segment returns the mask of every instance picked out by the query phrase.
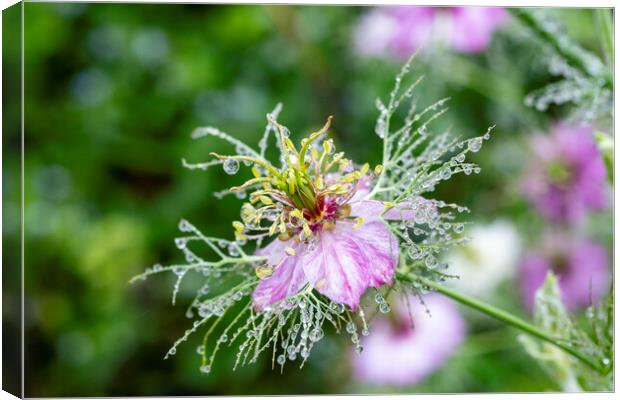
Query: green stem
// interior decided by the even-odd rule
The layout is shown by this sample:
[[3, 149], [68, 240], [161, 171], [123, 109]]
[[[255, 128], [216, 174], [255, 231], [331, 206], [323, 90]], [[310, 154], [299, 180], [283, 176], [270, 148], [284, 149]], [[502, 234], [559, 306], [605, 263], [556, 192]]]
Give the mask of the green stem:
[[406, 275], [405, 278], [411, 281], [417, 281], [458, 302], [505, 323], [542, 340], [552, 344], [565, 351], [594, 369], [602, 373], [606, 372], [603, 367], [585, 355], [559, 340], [552, 337], [537, 327], [519, 318], [512, 314], [494, 306], [460, 293], [440, 284], [422, 277]]
[[[600, 71], [596, 70], [599, 65], [595, 66], [588, 58], [596, 59], [600, 62], [594, 55], [587, 52], [575, 43], [566, 39], [566, 37], [551, 29], [536, 16], [530, 9], [524, 8], [509, 8], [510, 13], [519, 21], [530, 28], [538, 38], [549, 45], [570, 64], [575, 68], [588, 76], [602, 78], [606, 86], [611, 89], [613, 86], [612, 77], [609, 71], [604, 68]], [[601, 66], [605, 65], [601, 63]]]

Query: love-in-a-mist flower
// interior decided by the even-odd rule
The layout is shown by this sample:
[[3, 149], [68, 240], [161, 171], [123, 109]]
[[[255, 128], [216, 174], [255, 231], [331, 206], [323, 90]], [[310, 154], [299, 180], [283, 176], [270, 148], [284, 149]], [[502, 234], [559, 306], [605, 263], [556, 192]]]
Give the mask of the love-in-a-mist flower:
[[355, 378], [362, 384], [379, 385], [408, 386], [415, 385], [446, 362], [449, 357], [458, 349], [466, 334], [466, 325], [454, 302], [437, 294], [430, 294], [423, 297], [424, 305], [415, 296], [401, 297], [390, 317], [379, 317], [373, 321], [372, 334], [362, 339], [363, 353], [352, 353], [350, 357]]
[[494, 31], [507, 20], [507, 14], [504, 9], [491, 7], [431, 7], [401, 6], [376, 8], [362, 16], [355, 30], [353, 40], [355, 50], [360, 54], [370, 56], [384, 56], [404, 59], [423, 45], [432, 42], [447, 46], [458, 52], [465, 53], [476, 53], [484, 51], [490, 43]]
[[587, 239], [575, 238], [556, 232], [545, 237], [540, 248], [535, 249], [525, 256], [522, 262], [520, 270], [520, 280], [522, 301], [529, 310], [533, 308], [536, 290], [543, 285], [547, 272], [552, 271], [558, 278], [563, 303], [570, 311], [584, 308], [591, 304], [597, 304], [609, 288], [611, 280], [611, 276], [608, 265], [609, 261], [605, 248], [601, 245]]
[[[395, 80], [395, 85], [386, 103], [376, 100], [379, 113], [375, 131], [381, 140], [382, 160], [381, 165], [356, 164], [335, 150], [333, 140], [327, 137], [331, 116], [320, 130], [295, 143], [286, 127], [277, 121], [281, 106], [267, 115], [268, 124], [256, 149], [213, 127], [198, 128], [193, 134], [194, 138], [216, 137], [232, 145], [235, 154], [211, 154], [212, 160], [201, 163], [182, 162], [190, 169], [204, 169], [221, 165], [227, 174], [235, 175], [243, 164], [251, 170], [253, 177], [216, 195], [234, 194], [245, 201], [241, 207], [240, 219], [232, 222], [234, 240], [209, 237], [184, 219], [178, 224], [183, 236], [175, 239], [176, 246], [184, 253], [186, 263], [163, 267], [157, 264], [136, 279], [170, 270], [178, 276], [173, 293], [173, 303], [184, 275], [191, 271], [202, 274], [204, 281], [187, 311], [188, 318], [194, 319], [193, 324], [168, 352], [168, 357], [195, 331], [210, 323], [198, 352], [202, 358], [202, 372], [208, 372], [221, 346], [237, 346], [236, 366], [255, 362], [260, 354], [271, 348], [273, 367], [301, 358], [303, 366], [315, 343], [324, 336], [324, 323], [339, 331], [346, 330], [356, 348], [361, 349], [359, 331], [368, 332], [364, 309], [360, 304], [367, 289], [386, 291], [395, 284], [421, 291], [419, 276], [438, 282], [446, 281], [445, 266], [438, 262], [439, 252], [462, 242], [463, 223], [457, 221], [458, 214], [467, 211], [464, 207], [429, 198], [435, 186], [458, 173], [479, 173], [479, 167], [466, 161], [466, 153], [478, 151], [490, 134], [463, 140], [452, 139], [448, 133], [430, 134], [431, 123], [446, 111], [445, 98], [419, 110], [414, 102], [401, 121], [395, 113], [401, 103], [410, 98], [420, 78], [402, 90], [401, 85], [411, 66], [407, 63]], [[266, 158], [268, 143], [272, 137], [281, 156], [275, 161]], [[390, 313], [390, 304], [382, 300], [377, 306], [379, 313]], [[202, 256], [195, 251], [201, 246]]]
[[579, 220], [590, 210], [601, 210], [607, 205], [609, 192], [607, 181], [606, 169], [600, 153], [592, 135], [593, 131], [591, 127], [570, 125], [566, 123], [556, 123], [549, 134], [539, 134], [532, 137], [531, 146], [533, 157], [523, 183], [523, 190], [528, 199], [534, 204], [539, 212], [554, 222], [574, 222]]
[[456, 247], [447, 253], [445, 259], [449, 266], [450, 273], [462, 278], [450, 281], [450, 285], [462, 292], [480, 297], [486, 297], [491, 295], [500, 283], [514, 276], [517, 270], [520, 250], [520, 238], [513, 224], [506, 220], [498, 220], [486, 225], [478, 224], [468, 229], [469, 242], [461, 246]]
[[[315, 289], [330, 300], [356, 309], [366, 288], [391, 284], [399, 255], [398, 240], [381, 219], [397, 219], [412, 213], [410, 204], [392, 207], [384, 202], [363, 199], [369, 192], [367, 182], [381, 170], [380, 165], [371, 172], [368, 163], [355, 170], [351, 161], [344, 158], [344, 153], [334, 153], [332, 140], [323, 141], [320, 149], [312, 145], [329, 127], [329, 120], [324, 127], [303, 140], [299, 151], [288, 137], [286, 128], [274, 122], [284, 146], [285, 168], [277, 171], [263, 164], [262, 172], [255, 167], [255, 178], [232, 190], [237, 191], [259, 183], [263, 186], [250, 194], [250, 202], [243, 204], [242, 221], [234, 224], [238, 239], [272, 238], [272, 242], [255, 253], [267, 257], [266, 263], [257, 267], [257, 274], [262, 278], [252, 294], [254, 305], [259, 310], [297, 294], [306, 287]], [[224, 160], [236, 160], [244, 157], [217, 156]], [[259, 168], [262, 163], [251, 159]], [[407, 209], [399, 214], [399, 208]]]

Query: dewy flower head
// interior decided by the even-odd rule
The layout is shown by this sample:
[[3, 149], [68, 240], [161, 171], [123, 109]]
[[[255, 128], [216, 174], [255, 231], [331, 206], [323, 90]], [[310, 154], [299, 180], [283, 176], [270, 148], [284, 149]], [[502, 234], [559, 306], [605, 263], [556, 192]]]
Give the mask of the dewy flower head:
[[559, 123], [553, 126], [550, 136], [541, 134], [532, 137], [531, 146], [535, 156], [523, 184], [524, 193], [535, 206], [541, 214], [555, 222], [574, 222], [584, 217], [588, 210], [601, 210], [608, 204], [608, 191], [606, 169], [600, 153], [592, 136], [592, 128], [585, 126], [576, 126], [565, 123]]
[[[232, 222], [235, 240], [208, 237], [186, 220], [180, 220], [179, 229], [185, 235], [175, 239], [176, 246], [184, 253], [186, 263], [164, 267], [158, 264], [134, 279], [143, 279], [154, 273], [171, 271], [178, 276], [172, 296], [174, 304], [182, 280], [190, 270], [202, 274], [205, 280], [187, 311], [188, 318], [195, 318], [194, 323], [167, 353], [166, 357], [175, 354], [177, 347], [194, 332], [212, 321], [197, 352], [202, 356], [202, 372], [208, 372], [221, 346], [239, 343], [235, 366], [255, 362], [263, 351], [272, 348], [272, 367], [301, 358], [303, 365], [314, 345], [324, 336], [323, 324], [329, 324], [339, 333], [344, 328], [359, 352], [361, 348], [358, 330], [368, 331], [362, 297], [369, 287], [375, 288], [378, 310], [387, 314], [391, 307], [380, 294], [395, 285], [407, 287], [417, 294], [427, 290], [411, 277], [420, 276], [442, 282], [448, 278], [445, 264], [439, 262], [438, 254], [445, 249], [463, 242], [463, 223], [456, 221], [457, 213], [468, 211], [464, 207], [429, 198], [436, 185], [459, 173], [479, 173], [480, 167], [466, 161], [466, 153], [479, 151], [483, 141], [490, 138], [490, 129], [483, 136], [462, 140], [452, 139], [448, 133], [430, 134], [431, 123], [447, 110], [445, 98], [419, 110], [413, 101], [399, 128], [394, 128], [396, 109], [410, 97], [421, 79], [416, 80], [403, 90], [400, 85], [410, 69], [410, 61], [403, 68], [386, 103], [377, 100], [379, 115], [375, 129], [383, 149], [381, 166], [357, 165], [335, 150], [333, 141], [327, 137], [331, 119], [295, 146], [287, 128], [277, 121], [280, 105], [267, 116], [268, 123], [257, 150], [215, 128], [199, 128], [191, 135], [195, 138], [214, 137], [234, 145], [236, 155], [213, 154], [210, 161], [196, 164], [182, 160], [189, 169], [206, 169], [220, 164], [227, 174], [235, 175], [242, 164], [252, 169], [253, 178], [216, 195], [234, 194], [247, 200], [241, 207], [240, 220]], [[279, 162], [271, 162], [265, 155], [272, 135], [280, 153]], [[200, 244], [205, 252], [201, 257], [193, 249]], [[208, 339], [217, 336], [214, 344]]]
[[[213, 155], [224, 162], [245, 161], [253, 163], [254, 178], [240, 186], [231, 188], [231, 192], [250, 191], [249, 202], [242, 206], [242, 221], [233, 222], [236, 237], [241, 240], [272, 239], [271, 243], [255, 253], [266, 256], [266, 262], [255, 269], [261, 281], [252, 294], [255, 307], [259, 310], [292, 296], [306, 287], [313, 288], [331, 300], [356, 309], [362, 295], [369, 286], [379, 286], [391, 283], [398, 260], [398, 241], [380, 218], [389, 205], [378, 201], [362, 199], [368, 192], [368, 183], [382, 167], [378, 166], [371, 172], [367, 163], [358, 169], [341, 153], [335, 153], [332, 140], [318, 140], [329, 128], [331, 116], [323, 128], [303, 139], [298, 150], [289, 137], [287, 128], [272, 120], [283, 146], [284, 164], [280, 170], [255, 157], [242, 155], [230, 156]], [[395, 219], [402, 217], [393, 211], [385, 213], [384, 218]], [[402, 215], [410, 217], [411, 209]]]

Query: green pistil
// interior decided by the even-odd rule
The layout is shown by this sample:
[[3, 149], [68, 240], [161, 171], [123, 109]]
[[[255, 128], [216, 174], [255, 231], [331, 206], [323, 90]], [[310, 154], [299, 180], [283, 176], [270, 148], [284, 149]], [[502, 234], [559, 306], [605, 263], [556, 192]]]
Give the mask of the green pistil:
[[564, 184], [569, 182], [571, 178], [571, 174], [569, 168], [563, 163], [559, 161], [555, 161], [550, 163], [547, 169], [548, 177], [555, 183], [560, 184]]
[[307, 209], [311, 213], [315, 212], [317, 205], [316, 195], [309, 174], [303, 169], [297, 168], [288, 168], [282, 175], [284, 179], [278, 184], [279, 188], [285, 192], [296, 207], [301, 210]]

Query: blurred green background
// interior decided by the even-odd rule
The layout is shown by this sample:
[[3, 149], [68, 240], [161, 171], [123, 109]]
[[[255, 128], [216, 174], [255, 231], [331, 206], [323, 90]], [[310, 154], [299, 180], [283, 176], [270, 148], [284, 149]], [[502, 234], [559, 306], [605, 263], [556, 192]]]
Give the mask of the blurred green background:
[[[553, 382], [516, 342], [516, 332], [471, 311], [463, 310], [471, 332], [463, 345], [444, 367], [416, 386], [402, 389], [366, 387], [350, 380], [347, 337], [327, 336], [302, 370], [290, 366], [281, 377], [264, 358], [257, 364], [231, 372], [233, 354], [224, 352], [210, 376], [199, 373], [198, 335], [180, 348], [175, 358], [162, 360], [171, 343], [192, 323], [183, 316], [192, 292], [192, 282], [187, 278], [175, 308], [170, 304], [173, 276], [159, 276], [131, 286], [128, 279], [155, 263], [171, 263], [182, 258], [173, 245], [179, 219], [184, 217], [212, 236], [232, 237], [230, 222], [237, 217], [241, 201], [229, 196], [220, 202], [210, 194], [241, 180], [217, 170], [202, 172], [183, 169], [180, 160], [207, 161], [209, 151], [229, 150], [216, 141], [192, 141], [189, 135], [196, 126], [212, 125], [256, 145], [264, 128], [266, 114], [280, 101], [285, 106], [279, 120], [289, 127], [295, 140], [321, 125], [329, 114], [334, 116], [332, 133], [338, 146], [357, 162], [379, 163], [381, 148], [374, 131], [376, 96], [385, 97], [400, 66], [396, 61], [358, 58], [351, 49], [351, 35], [358, 18], [368, 7], [312, 6], [246, 6], [25, 3], [26, 261], [26, 396], [84, 396], [355, 393], [380, 392], [465, 392], [558, 390]], [[460, 55], [444, 50], [429, 53], [415, 65], [416, 73], [427, 76], [417, 95], [426, 104], [444, 96], [451, 96], [451, 109], [439, 124], [464, 137], [482, 134], [489, 125], [497, 124], [493, 140], [474, 158], [483, 168], [481, 175], [458, 176], [438, 188], [437, 197], [472, 208], [471, 221], [483, 222], [502, 217], [512, 219], [526, 239], [543, 224], [518, 194], [518, 182], [527, 154], [523, 136], [544, 129], [566, 111], [558, 106], [545, 115], [523, 106], [525, 94], [551, 80], [539, 52], [514, 21], [497, 32], [489, 49], [480, 55]], [[554, 10], [580, 44], [599, 53], [591, 10]], [[492, 302], [524, 316], [513, 282], [506, 282]], [[5, 165], [18, 165], [19, 125], [5, 127]], [[5, 209], [17, 212], [19, 205], [11, 169], [5, 168]], [[3, 227], [5, 245], [17, 247], [18, 219], [5, 217]], [[594, 234], [611, 244], [611, 223], [594, 228]], [[5, 70], [19, 72], [19, 59], [4, 59]], [[6, 115], [19, 116], [18, 104], [7, 103]], [[5, 51], [15, 50], [18, 40], [5, 41]], [[20, 20], [6, 17], [3, 23], [16, 27]], [[19, 81], [4, 87], [19, 91]]]

